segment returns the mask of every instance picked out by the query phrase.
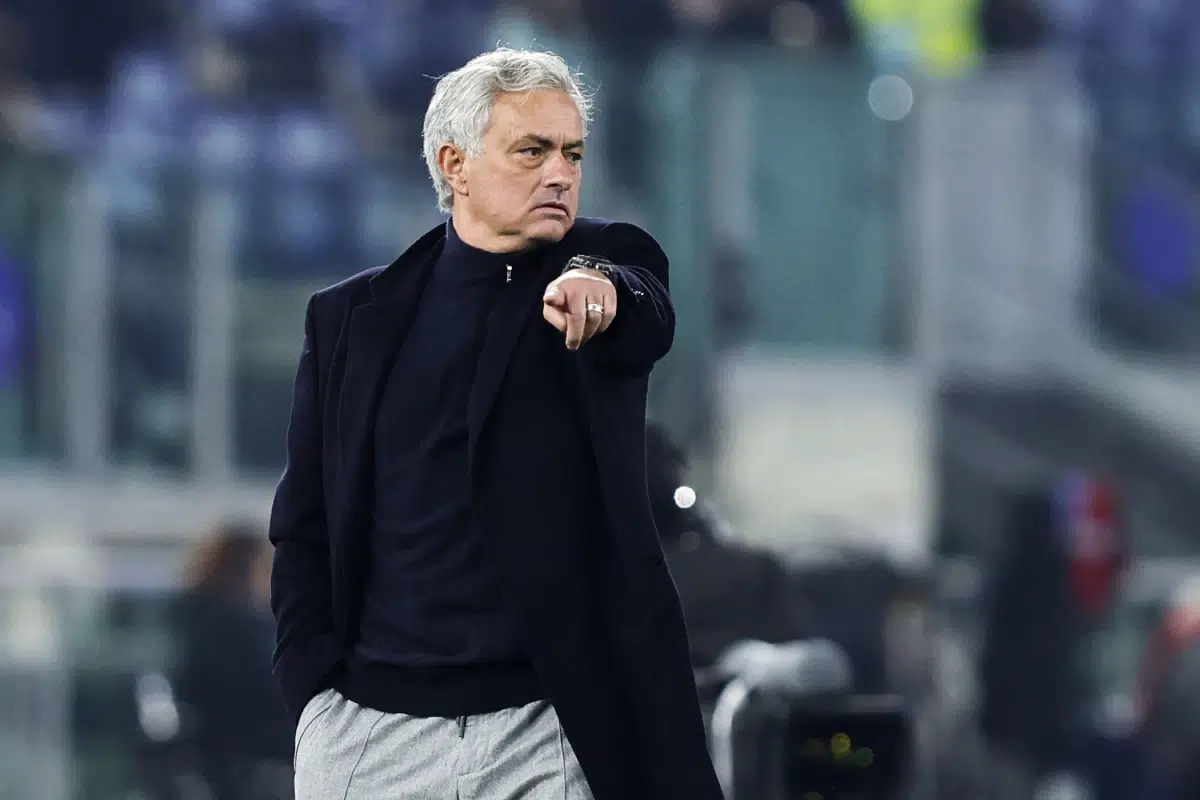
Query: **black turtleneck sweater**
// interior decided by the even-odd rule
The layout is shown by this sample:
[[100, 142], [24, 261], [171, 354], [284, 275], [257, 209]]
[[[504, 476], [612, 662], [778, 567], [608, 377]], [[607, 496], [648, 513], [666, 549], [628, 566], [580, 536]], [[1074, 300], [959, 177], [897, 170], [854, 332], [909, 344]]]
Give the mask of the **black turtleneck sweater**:
[[464, 243], [447, 222], [447, 242], [421, 298], [416, 315], [399, 351], [383, 394], [375, 431], [375, 510], [359, 638], [353, 659], [338, 688], [353, 701], [385, 712], [444, 717], [486, 713], [542, 699], [536, 676], [519, 644], [513, 622], [486, 557], [487, 521], [472, 518], [469, 488], [467, 406], [484, 337], [488, 313], [507, 284], [507, 267], [530, 257], [483, 252]]

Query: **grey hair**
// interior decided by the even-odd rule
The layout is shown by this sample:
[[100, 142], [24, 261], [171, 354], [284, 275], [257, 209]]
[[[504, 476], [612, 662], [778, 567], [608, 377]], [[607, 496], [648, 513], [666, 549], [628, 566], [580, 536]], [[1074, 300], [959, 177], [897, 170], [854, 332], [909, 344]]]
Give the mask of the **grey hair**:
[[591, 120], [592, 98], [582, 85], [581, 76], [571, 70], [563, 59], [554, 53], [501, 47], [477, 56], [462, 67], [443, 76], [438, 81], [424, 119], [423, 134], [424, 158], [437, 195], [438, 209], [449, 214], [454, 192], [438, 163], [438, 152], [446, 143], [459, 147], [471, 158], [483, 151], [483, 141], [490, 125], [494, 100], [499, 94], [529, 92], [537, 90], [562, 90], [571, 97], [579, 111], [585, 138]]

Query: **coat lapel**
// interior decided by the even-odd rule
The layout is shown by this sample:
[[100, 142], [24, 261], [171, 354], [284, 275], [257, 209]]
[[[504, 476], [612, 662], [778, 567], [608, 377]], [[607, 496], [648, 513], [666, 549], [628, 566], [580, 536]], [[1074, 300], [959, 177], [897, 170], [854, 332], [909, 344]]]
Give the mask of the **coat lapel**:
[[441, 250], [439, 238], [444, 238], [444, 226], [440, 226], [423, 237], [394, 263], [370, 280], [371, 300], [352, 309], [348, 330], [346, 371], [340, 395], [337, 422], [343, 465], [355, 470], [373, 456], [374, 428], [384, 384], [395, 355], [412, 321], [423, 289]]

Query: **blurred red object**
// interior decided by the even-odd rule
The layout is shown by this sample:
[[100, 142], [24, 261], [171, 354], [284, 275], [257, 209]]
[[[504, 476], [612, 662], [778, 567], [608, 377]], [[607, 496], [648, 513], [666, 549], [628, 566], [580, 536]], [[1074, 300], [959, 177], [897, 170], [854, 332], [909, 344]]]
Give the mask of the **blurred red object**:
[[1125, 532], [1120, 517], [1115, 489], [1109, 481], [1079, 475], [1068, 478], [1061, 496], [1065, 539], [1069, 562], [1069, 583], [1079, 611], [1088, 620], [1095, 621], [1106, 613], [1125, 573], [1128, 563], [1128, 549]]

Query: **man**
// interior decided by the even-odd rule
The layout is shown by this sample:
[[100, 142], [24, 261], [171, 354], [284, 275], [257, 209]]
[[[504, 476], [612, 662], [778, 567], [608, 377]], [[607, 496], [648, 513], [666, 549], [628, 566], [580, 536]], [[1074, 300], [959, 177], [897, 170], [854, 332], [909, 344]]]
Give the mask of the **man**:
[[266, 606], [268, 546], [258, 525], [230, 521], [205, 538], [189, 560], [185, 589], [172, 607], [171, 630], [176, 660], [172, 675], [175, 692], [187, 715], [188, 740], [195, 746], [201, 771], [215, 800], [241, 800], [261, 795], [260, 781], [268, 774], [286, 770], [291, 756], [291, 726], [269, 670], [271, 622]]
[[502, 49], [482, 55], [438, 82], [424, 122], [425, 159], [447, 222], [426, 234], [388, 268], [370, 270], [315, 295], [310, 301], [288, 435], [288, 462], [273, 505], [270, 537], [275, 546], [271, 599], [278, 625], [275, 671], [297, 723], [297, 800], [543, 800], [719, 800], [721, 791], [709, 761], [680, 605], [651, 519], [645, 475], [645, 403], [648, 374], [670, 347], [674, 328], [665, 255], [651, 236], [631, 225], [576, 217], [589, 103], [562, 60], [550, 54]]

